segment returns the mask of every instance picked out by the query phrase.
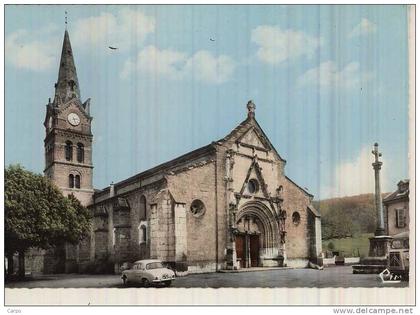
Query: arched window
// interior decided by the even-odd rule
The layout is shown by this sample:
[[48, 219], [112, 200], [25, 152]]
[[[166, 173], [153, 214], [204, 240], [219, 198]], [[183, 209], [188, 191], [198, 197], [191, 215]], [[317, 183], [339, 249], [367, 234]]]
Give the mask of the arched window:
[[75, 178], [75, 188], [80, 188], [80, 175], [76, 175]]
[[299, 213], [295, 211], [292, 216], [292, 218], [293, 224], [297, 226], [297, 224], [298, 226], [301, 220], [300, 215]]
[[145, 196], [141, 196], [140, 201], [139, 218], [139, 220], [145, 220], [146, 218], [146, 200]]
[[78, 143], [77, 146], [77, 160], [79, 163], [83, 163], [84, 161], [84, 145], [82, 143]]
[[73, 157], [73, 154], [72, 149], [73, 145], [71, 141], [67, 141], [66, 143], [65, 150], [65, 157], [67, 161], [71, 161]]
[[138, 229], [139, 233], [139, 244], [146, 243], [147, 241], [147, 228], [146, 223], [142, 222], [142, 224], [141, 222]]
[[71, 174], [69, 176], [69, 188], [74, 188], [74, 176], [75, 175]]
[[143, 242], [147, 242], [147, 230], [145, 226], [142, 226], [141, 231], [142, 229], [142, 238]]

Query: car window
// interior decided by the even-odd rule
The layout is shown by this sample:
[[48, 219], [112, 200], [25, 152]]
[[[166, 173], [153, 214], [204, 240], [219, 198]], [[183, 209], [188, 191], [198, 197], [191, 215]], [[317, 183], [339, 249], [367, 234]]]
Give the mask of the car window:
[[147, 270], [154, 269], [164, 268], [163, 267], [163, 266], [161, 262], [153, 262], [148, 264], [147, 263], [146, 268]]

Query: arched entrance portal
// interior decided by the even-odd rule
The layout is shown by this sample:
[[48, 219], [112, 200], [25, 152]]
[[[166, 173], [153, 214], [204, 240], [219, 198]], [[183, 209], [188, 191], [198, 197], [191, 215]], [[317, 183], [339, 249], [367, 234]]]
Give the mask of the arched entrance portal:
[[238, 232], [235, 238], [236, 255], [242, 269], [243, 268], [256, 267], [265, 265], [265, 260], [270, 260], [278, 256], [279, 238], [278, 226], [273, 213], [267, 206], [260, 202], [247, 202], [238, 212], [236, 225]]

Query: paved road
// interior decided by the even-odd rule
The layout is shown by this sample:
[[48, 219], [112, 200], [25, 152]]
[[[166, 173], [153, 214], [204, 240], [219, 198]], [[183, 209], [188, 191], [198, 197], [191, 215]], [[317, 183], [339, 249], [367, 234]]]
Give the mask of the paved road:
[[[310, 269], [289, 269], [248, 272], [234, 273], [222, 273], [192, 274], [185, 277], [177, 278], [173, 283], [172, 287], [181, 287], [185, 288], [200, 287], [208, 288], [231, 287], [235, 288], [242, 287], [265, 287], [269, 288], [280, 287], [317, 287], [321, 288], [330, 287], [407, 287], [409, 282], [404, 282], [393, 284], [383, 284], [379, 282], [376, 275], [356, 275], [352, 274], [352, 269], [348, 266], [327, 267], [321, 271]], [[124, 288], [119, 275], [87, 275], [68, 274], [62, 275], [41, 276], [37, 279], [31, 281], [7, 283], [6, 288]]]

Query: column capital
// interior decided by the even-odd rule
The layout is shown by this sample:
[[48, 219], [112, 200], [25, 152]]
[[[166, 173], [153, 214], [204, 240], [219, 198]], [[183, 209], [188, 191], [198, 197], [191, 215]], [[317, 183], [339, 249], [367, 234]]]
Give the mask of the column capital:
[[372, 163], [372, 165], [375, 171], [376, 170], [380, 170], [383, 163], [379, 161]]

